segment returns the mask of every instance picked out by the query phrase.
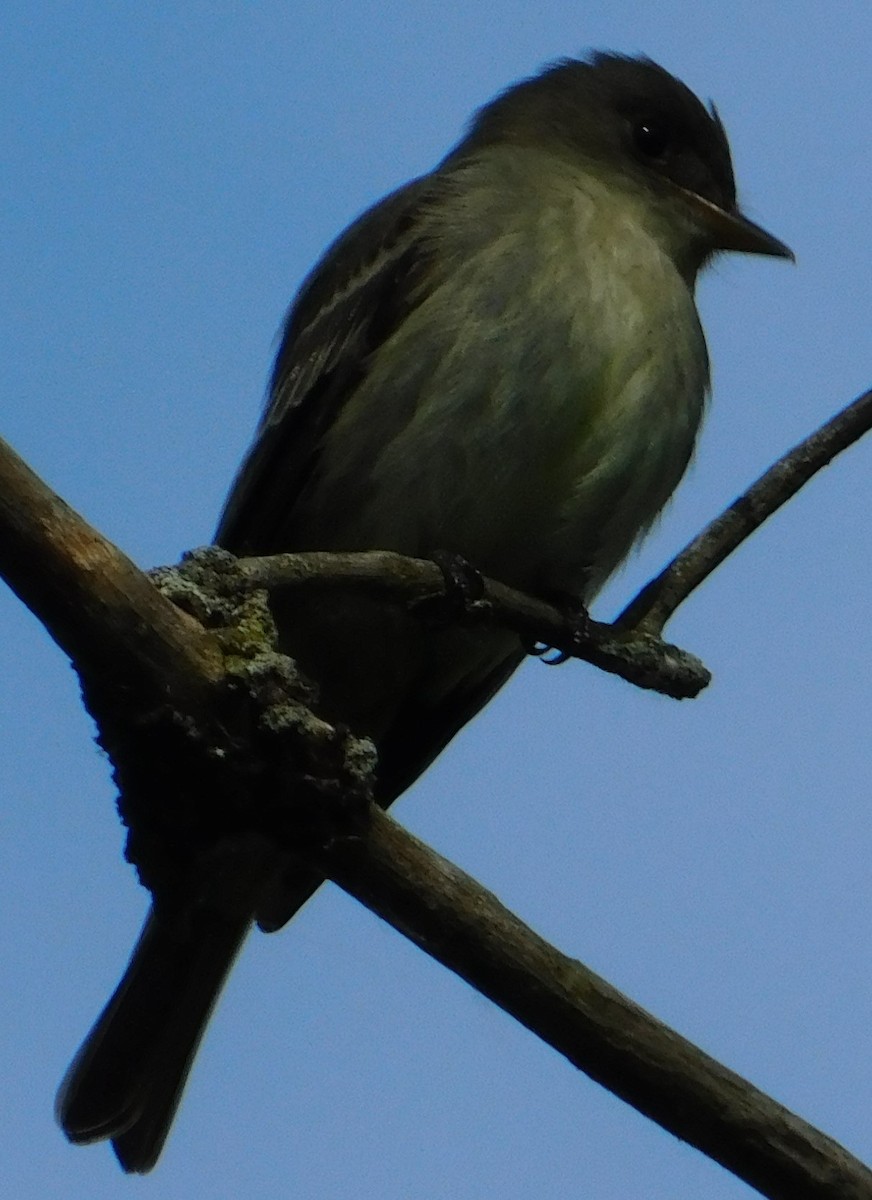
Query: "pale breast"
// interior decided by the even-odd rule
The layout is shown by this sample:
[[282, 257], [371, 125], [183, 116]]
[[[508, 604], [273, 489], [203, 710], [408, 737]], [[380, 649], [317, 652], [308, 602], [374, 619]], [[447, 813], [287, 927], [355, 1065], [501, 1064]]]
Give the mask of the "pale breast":
[[[464, 179], [456, 212], [449, 204], [435, 218], [433, 237], [445, 263], [443, 277], [374, 358], [368, 374], [325, 439], [317, 485], [307, 498], [307, 521], [325, 547], [391, 548], [416, 555], [443, 549], [461, 553], [487, 573], [535, 590], [557, 589], [592, 594], [650, 524], [679, 481], [692, 452], [707, 383], [707, 356], [690, 288], [630, 208], [622, 209], [601, 188], [564, 174], [543, 190], [534, 175], [515, 182], [485, 175], [478, 191]], [[344, 493], [359, 500], [342, 508], [335, 499]]]

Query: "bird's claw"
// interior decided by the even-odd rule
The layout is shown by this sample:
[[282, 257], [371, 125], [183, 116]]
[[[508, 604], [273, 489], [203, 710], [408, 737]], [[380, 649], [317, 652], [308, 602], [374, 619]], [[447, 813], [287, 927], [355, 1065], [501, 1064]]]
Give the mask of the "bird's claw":
[[418, 614], [426, 613], [426, 617], [450, 623], [467, 614], [483, 602], [485, 593], [483, 574], [461, 555], [450, 552], [437, 550], [430, 555], [431, 559], [440, 569], [444, 582], [444, 589], [441, 595], [428, 597], [415, 606]]
[[547, 666], [560, 666], [574, 656], [574, 652], [589, 641], [599, 625], [590, 615], [586, 607], [580, 599], [574, 596], [561, 595], [556, 602], [567, 620], [569, 649], [560, 649], [546, 643], [535, 642], [525, 645], [528, 654], [538, 658]]

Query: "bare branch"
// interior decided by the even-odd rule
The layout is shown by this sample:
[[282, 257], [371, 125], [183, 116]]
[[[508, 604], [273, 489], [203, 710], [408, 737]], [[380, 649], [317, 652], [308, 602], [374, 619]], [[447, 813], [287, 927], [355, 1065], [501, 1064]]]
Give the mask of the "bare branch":
[[722, 514], [712, 522], [677, 555], [661, 574], [648, 584], [616, 619], [614, 627], [659, 635], [680, 604], [750, 535], [838, 454], [856, 442], [872, 428], [872, 393], [870, 389], [785, 455], [768, 470]]
[[[223, 641], [174, 607], [128, 559], [57, 498], [0, 442], [0, 571], [80, 667], [100, 672], [101, 701], [136, 685], [173, 697], [172, 745], [189, 738], [184, 703], [207, 715], [214, 697], [215, 730], [228, 729], [226, 746], [199, 735], [190, 740], [183, 778], [188, 806], [203, 795], [203, 810], [189, 813], [203, 828], [191, 853], [208, 846], [214, 788], [192, 786], [198, 755], [208, 762], [215, 788], [239, 760], [243, 768], [226, 784], [235, 822], [246, 818], [262, 834], [325, 873], [569, 1058], [574, 1064], [654, 1120], [718, 1161], [767, 1196], [785, 1200], [872, 1200], [872, 1173], [832, 1141], [681, 1038], [576, 962], [547, 944], [485, 890], [370, 805], [360, 821], [362, 783], [351, 820], [340, 812], [338, 826], [325, 814], [326, 835], [318, 834], [312, 804], [306, 805], [306, 829], [298, 839], [288, 764], [297, 758], [288, 739], [308, 736], [307, 722], [295, 716], [276, 732], [278, 753], [261, 765], [244, 731], [252, 728], [262, 743], [269, 723], [258, 719], [258, 704], [277, 704], [283, 671], [274, 663], [266, 674], [266, 700], [249, 693], [236, 724], [229, 724]], [[727, 533], [707, 532], [716, 550], [685, 552], [692, 573], [710, 569], [828, 458], [869, 426], [871, 397], [863, 397], [837, 426], [826, 427], [776, 467], [722, 518]], [[359, 585], [389, 590], [420, 605], [445, 592], [438, 567], [392, 556], [398, 577], [384, 583], [385, 556], [333, 556], [331, 586]], [[507, 621], [522, 634], [555, 642], [570, 633], [571, 651], [595, 659], [562, 614], [537, 601], [487, 582], [481, 608], [470, 619]], [[251, 559], [235, 565], [245, 577], [244, 593], [264, 584], [271, 569], [296, 572], [306, 586], [321, 587], [327, 565], [320, 556], [290, 556], [263, 567]], [[646, 631], [680, 602], [678, 586], [667, 571], [637, 610]], [[141, 763], [134, 753], [116, 772], [133, 789]], [[153, 795], [148, 772], [163, 756], [146, 753], [141, 797]], [[235, 664], [231, 692], [236, 713], [243, 672]], [[251, 778], [261, 787], [236, 806], [236, 794]], [[321, 746], [342, 740], [316, 721]], [[616, 638], [616, 656], [625, 649], [627, 634]], [[329, 794], [330, 766], [320, 793]], [[781, 471], [790, 479], [778, 486]]]
[[702, 1151], [772, 1200], [871, 1200], [872, 1172], [837, 1144], [654, 1018], [576, 960], [561, 953], [524, 924], [491, 893], [403, 829], [387, 815], [376, 809], [364, 837], [341, 840], [325, 849], [317, 861], [326, 874], [433, 957], [451, 969], [569, 1059], [577, 1067], [670, 1132]]
[[[590, 620], [581, 622], [555, 606], [490, 579], [481, 578], [482, 596], [462, 607], [452, 606], [448, 618], [467, 623], [495, 625], [515, 631], [525, 643], [541, 642], [639, 686], [678, 699], [694, 698], [710, 681], [711, 675], [698, 658], [643, 631], [639, 633]], [[285, 590], [325, 592], [331, 590], [357, 592], [408, 605], [425, 619], [428, 612], [439, 614], [438, 602], [448, 600], [443, 572], [433, 560], [413, 559], [386, 550], [360, 553], [301, 553], [242, 559], [236, 565], [251, 585], [274, 591]], [[446, 607], [442, 605], [441, 620], [446, 620]]]
[[130, 559], [99, 533], [36, 476], [8, 444], [0, 438], [0, 575], [39, 619], [60, 647], [75, 661], [120, 683], [123, 679], [166, 695], [196, 679], [215, 680], [221, 675], [221, 652], [202, 626], [162, 596]]

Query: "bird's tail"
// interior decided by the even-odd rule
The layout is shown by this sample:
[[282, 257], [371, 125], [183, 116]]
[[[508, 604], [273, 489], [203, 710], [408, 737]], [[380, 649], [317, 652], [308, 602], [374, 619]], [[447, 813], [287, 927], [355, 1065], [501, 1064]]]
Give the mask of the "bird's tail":
[[110, 1137], [121, 1165], [127, 1172], [148, 1172], [156, 1163], [170, 1128], [189, 1070], [210, 1014], [252, 922], [239, 915], [232, 918], [208, 908], [182, 914], [157, 912], [152, 908], [122, 980], [78, 1052], [58, 1092], [57, 1117], [69, 1140], [81, 1144]]

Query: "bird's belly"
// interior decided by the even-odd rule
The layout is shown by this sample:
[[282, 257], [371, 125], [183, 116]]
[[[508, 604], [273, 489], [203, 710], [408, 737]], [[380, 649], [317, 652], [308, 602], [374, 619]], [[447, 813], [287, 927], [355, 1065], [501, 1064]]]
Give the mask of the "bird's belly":
[[[304, 549], [387, 549], [422, 557], [439, 550], [461, 554], [483, 572], [532, 593], [570, 592], [588, 601], [652, 521], [679, 481], [692, 451], [707, 383], [707, 357], [691, 293], [667, 261], [654, 306], [646, 289], [661, 260], [646, 258], [644, 272], [591, 261], [589, 257], [555, 265], [548, 295], [530, 293], [530, 273], [520, 260], [471, 263], [469, 279], [455, 273], [452, 287], [434, 293], [375, 355], [364, 378], [325, 436], [316, 470], [294, 511], [292, 544]], [[393, 794], [407, 784], [509, 674], [521, 655], [517, 640], [501, 632], [433, 628], [395, 606], [380, 606], [350, 598], [314, 607], [280, 623], [302, 663], [321, 683], [327, 709], [377, 740]], [[606, 278], [608, 291], [596, 293], [591, 277]]]
[[[665, 503], [684, 472], [693, 447], [707, 384], [707, 355], [691, 293], [668, 261], [656, 259], [641, 272], [631, 262], [622, 273], [609, 261], [599, 273], [588, 257], [554, 267], [554, 285], [547, 295], [530, 294], [523, 272], [500, 279], [501, 263], [488, 272], [479, 263], [471, 276], [492, 281], [479, 296], [473, 286], [437, 293], [376, 358], [370, 372], [329, 433], [317, 481], [299, 515], [318, 546], [349, 549], [382, 548], [420, 556], [440, 550], [462, 554], [483, 571], [524, 589], [582, 591], [589, 597], [619, 563]], [[650, 289], [654, 267], [662, 271], [651, 305]], [[602, 275], [610, 284], [598, 293], [591, 280]], [[467, 296], [466, 308], [456, 305], [456, 295]]]
[[398, 442], [376, 465], [374, 485], [334, 532], [334, 542], [346, 548], [384, 548], [424, 557], [438, 550], [461, 554], [485, 574], [535, 592], [564, 591], [591, 597], [651, 523], [676, 487], [691, 455], [702, 402], [704, 383], [693, 377], [684, 387], [673, 371], [646, 364], [605, 394], [586, 378], [574, 389], [545, 398], [532, 391], [507, 396], [471, 398], [460, 426], [448, 415]]

